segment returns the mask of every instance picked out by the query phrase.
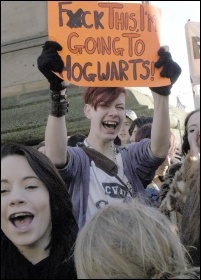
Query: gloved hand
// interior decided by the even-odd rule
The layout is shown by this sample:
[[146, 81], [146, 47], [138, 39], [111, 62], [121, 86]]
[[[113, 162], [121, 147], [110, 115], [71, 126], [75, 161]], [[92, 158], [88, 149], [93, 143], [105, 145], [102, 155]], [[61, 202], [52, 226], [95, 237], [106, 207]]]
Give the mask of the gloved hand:
[[175, 62], [172, 59], [170, 52], [166, 51], [164, 47], [161, 47], [158, 52], [159, 57], [160, 57], [156, 63], [155, 62], [155, 67], [157, 68], [163, 67], [162, 71], [160, 72], [160, 76], [163, 77], [170, 78], [171, 82], [171, 84], [167, 86], [157, 87], [150, 87], [150, 89], [154, 92], [165, 96], [170, 95], [172, 86], [176, 81], [180, 75], [182, 71], [180, 66]]
[[64, 67], [64, 62], [63, 62], [61, 57], [58, 53], [57, 51], [61, 51], [62, 50], [62, 46], [58, 43], [54, 41], [46, 41], [43, 47], [43, 50], [41, 54], [38, 58], [37, 60], [38, 68], [42, 74], [46, 77], [50, 84], [50, 90], [55, 91], [60, 91], [65, 88], [67, 87], [61, 84], [65, 80], [63, 80], [55, 75], [52, 71], [56, 72], [61, 73]]

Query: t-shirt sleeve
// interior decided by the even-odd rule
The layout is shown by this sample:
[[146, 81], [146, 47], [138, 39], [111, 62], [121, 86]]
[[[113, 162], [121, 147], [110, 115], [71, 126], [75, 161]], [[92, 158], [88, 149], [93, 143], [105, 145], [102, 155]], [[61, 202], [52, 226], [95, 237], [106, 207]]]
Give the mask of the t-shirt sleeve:
[[166, 157], [160, 158], [154, 156], [150, 149], [150, 145], [151, 141], [150, 139], [144, 139], [137, 143], [130, 144], [130, 149], [129, 154], [133, 171], [136, 172], [139, 177], [143, 183], [144, 187], [146, 187], [152, 180], [154, 176], [155, 172], [158, 168], [164, 161]]

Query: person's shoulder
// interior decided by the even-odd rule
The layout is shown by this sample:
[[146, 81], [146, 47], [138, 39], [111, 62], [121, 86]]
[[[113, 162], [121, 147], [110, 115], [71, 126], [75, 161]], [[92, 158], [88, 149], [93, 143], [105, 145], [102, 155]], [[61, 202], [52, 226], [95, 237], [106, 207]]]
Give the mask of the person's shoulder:
[[136, 153], [140, 153], [144, 154], [145, 151], [149, 152], [150, 142], [151, 144], [150, 139], [143, 139], [139, 142], [135, 142], [127, 144], [123, 146], [118, 146], [117, 150], [120, 152], [122, 156], [126, 156], [130, 155], [131, 156]]
[[138, 142], [134, 142], [127, 144], [129, 150], [130, 149], [137, 149], [141, 147], [145, 147], [146, 148], [150, 145], [151, 141], [151, 139], [147, 138], [146, 138], [142, 139], [142, 140]]
[[84, 152], [84, 147], [86, 146], [75, 146], [77, 147], [68, 146], [67, 149], [69, 155], [79, 155], [83, 156], [87, 153]]

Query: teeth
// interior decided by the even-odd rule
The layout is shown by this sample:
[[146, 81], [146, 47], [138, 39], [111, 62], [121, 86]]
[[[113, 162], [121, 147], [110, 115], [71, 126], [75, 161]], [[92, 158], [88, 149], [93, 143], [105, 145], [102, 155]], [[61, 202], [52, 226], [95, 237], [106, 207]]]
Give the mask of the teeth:
[[103, 122], [106, 124], [113, 125], [117, 125], [117, 122], [107, 121]]
[[22, 217], [26, 216], [30, 216], [32, 214], [28, 213], [19, 213], [11, 215], [10, 219], [11, 218], [13, 218], [11, 219], [20, 217], [24, 216]]

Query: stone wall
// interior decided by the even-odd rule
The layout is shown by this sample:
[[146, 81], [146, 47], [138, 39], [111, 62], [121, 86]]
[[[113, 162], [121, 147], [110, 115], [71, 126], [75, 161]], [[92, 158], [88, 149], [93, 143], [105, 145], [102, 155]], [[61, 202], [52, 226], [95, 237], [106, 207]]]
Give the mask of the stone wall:
[[1, 97], [6, 97], [39, 90], [47, 88], [47, 83], [44, 79], [43, 75], [37, 70], [37, 58], [41, 52], [42, 48], [41, 47], [48, 38], [47, 33], [47, 1], [1, 1]]

